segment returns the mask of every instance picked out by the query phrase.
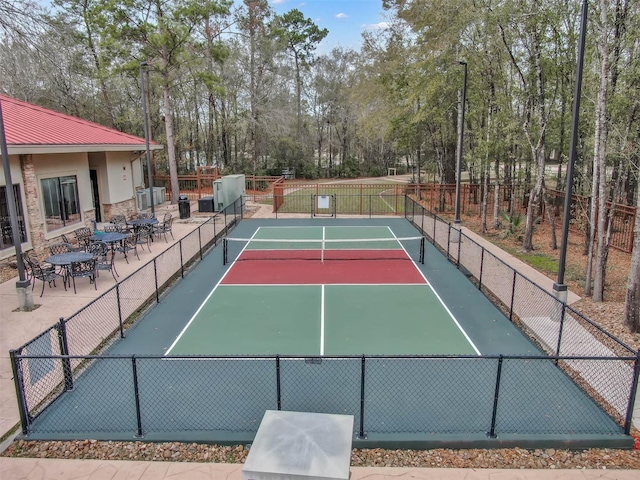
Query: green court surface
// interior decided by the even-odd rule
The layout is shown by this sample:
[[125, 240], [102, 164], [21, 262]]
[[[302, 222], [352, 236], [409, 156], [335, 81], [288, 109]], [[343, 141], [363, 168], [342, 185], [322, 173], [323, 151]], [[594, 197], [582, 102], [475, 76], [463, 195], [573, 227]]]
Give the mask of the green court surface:
[[274, 355], [338, 355], [379, 354], [397, 355], [412, 354], [478, 354], [429, 286], [425, 285], [346, 285], [234, 286], [220, 285], [203, 306], [168, 352], [169, 355]]
[[[480, 354], [474, 345], [422, 275], [416, 275], [416, 266], [388, 227], [368, 226], [361, 227], [275, 227], [258, 229], [245, 249], [253, 252], [264, 248], [266, 257], [234, 277], [233, 285], [224, 285], [224, 279], [217, 285], [168, 350], [166, 355], [369, 355]], [[346, 240], [330, 244], [326, 249], [356, 251], [361, 248], [368, 256], [373, 248], [396, 256], [380, 263], [366, 258], [342, 263], [337, 280], [328, 280], [323, 274], [335, 264], [325, 266], [318, 260], [294, 258], [297, 251], [324, 248], [322, 240]], [[274, 276], [266, 275], [266, 284], [250, 285], [258, 270], [269, 257], [268, 250], [291, 250], [292, 260], [285, 260], [287, 269], [293, 269], [293, 279], [304, 277], [305, 285], [289, 284], [276, 281]], [[401, 262], [406, 272], [407, 283], [386, 284], [388, 263]], [[362, 278], [363, 271], [368, 284], [359, 284], [349, 278]], [[295, 240], [320, 240], [318, 244]], [[349, 243], [354, 239], [364, 239], [363, 243]], [[276, 240], [266, 244], [255, 240]], [[275, 268], [284, 269], [282, 263], [276, 263]], [[325, 282], [314, 280], [323, 277]]]

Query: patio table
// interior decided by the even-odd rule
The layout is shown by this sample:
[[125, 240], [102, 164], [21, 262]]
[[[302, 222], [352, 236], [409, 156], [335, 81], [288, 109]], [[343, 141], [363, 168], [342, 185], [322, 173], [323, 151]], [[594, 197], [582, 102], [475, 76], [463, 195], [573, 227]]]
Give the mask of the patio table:
[[66, 283], [68, 280], [68, 270], [70, 265], [75, 262], [81, 262], [89, 260], [94, 257], [91, 253], [80, 251], [73, 251], [69, 252], [56, 254], [47, 257], [45, 261], [49, 263], [61, 267], [64, 271], [63, 276], [63, 280], [66, 290]]
[[[136, 219], [127, 221], [127, 225], [133, 226], [135, 232], [138, 232], [141, 227], [146, 226], [150, 226], [157, 225], [159, 222], [157, 218], [145, 218], [141, 219]], [[154, 240], [153, 229], [152, 227], [150, 230], [150, 237], [152, 241]]]

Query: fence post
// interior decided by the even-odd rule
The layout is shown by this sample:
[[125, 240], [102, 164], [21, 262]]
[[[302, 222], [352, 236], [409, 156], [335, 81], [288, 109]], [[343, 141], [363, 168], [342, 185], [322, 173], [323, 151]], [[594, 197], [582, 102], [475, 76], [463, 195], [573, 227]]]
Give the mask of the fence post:
[[425, 209], [422, 205], [421, 208], [421, 231], [423, 234], [425, 233], [424, 228]]
[[435, 245], [436, 243], [436, 222], [437, 222], [435, 213], [433, 213], [433, 227], [432, 244]]
[[276, 380], [277, 402], [277, 410], [282, 410], [281, 393], [281, 373], [280, 356], [276, 354]]
[[203, 255], [202, 250], [203, 250], [202, 246], [201, 233], [201, 226], [199, 226], [197, 230], [198, 231], [199, 249], [200, 260], [204, 259], [203, 258]]
[[479, 276], [479, 289], [482, 290], [482, 280], [483, 275], [484, 255], [485, 251], [484, 247], [481, 247], [481, 260]]
[[65, 391], [72, 390], [73, 388], [73, 377], [70, 359], [68, 358], [69, 352], [66, 325], [63, 318], [61, 317], [57, 327], [60, 351], [62, 356], [67, 357], [62, 359], [62, 366], [64, 379]]
[[[558, 357], [560, 356], [560, 352], [563, 330], [564, 323], [566, 311], [566, 305], [563, 301], [562, 303], [561, 310], [560, 323], [559, 328], [557, 345], [556, 349], [555, 356]], [[558, 364], [558, 360], [556, 357], [555, 364], [557, 365]]]
[[156, 261], [157, 257], [153, 259], [154, 273], [155, 288], [156, 296], [156, 302], [159, 303], [159, 291], [158, 286], [157, 269], [157, 265]]
[[360, 422], [358, 436], [359, 439], [366, 439], [366, 435], [364, 431], [364, 421], [365, 399], [365, 367], [366, 359], [365, 355], [362, 355], [361, 360], [361, 388], [360, 411]]
[[24, 384], [21, 364], [18, 366], [17, 354], [17, 350], [9, 350], [10, 357], [14, 382], [17, 398], [22, 429], [22, 433], [27, 436], [28, 432], [28, 426], [30, 422], [24, 388]]
[[624, 431], [626, 435], [629, 435], [631, 431], [633, 414], [638, 385], [640, 373], [640, 349], [636, 353], [636, 358], [634, 364], [634, 371], [632, 384], [629, 397], [629, 401], [625, 421]]
[[184, 267], [183, 256], [182, 243], [182, 239], [178, 242], [179, 244], [180, 263], [181, 273], [181, 278], [184, 278]]
[[447, 260], [450, 260], [450, 246], [451, 228], [451, 223], [448, 223], [447, 245]]
[[124, 333], [122, 317], [121, 301], [120, 297], [120, 293], [119, 289], [120, 283], [116, 283], [116, 296], [118, 312], [119, 325], [120, 333], [121, 338], [124, 338]]
[[136, 414], [137, 424], [137, 429], [135, 437], [142, 438], [143, 436], [140, 401], [139, 388], [137, 366], [135, 355], [131, 355], [132, 364], [132, 368], [134, 388], [134, 393]]
[[460, 227], [457, 232], [458, 238], [458, 242], [457, 261], [457, 266], [458, 270], [460, 269], [461, 261], [461, 250], [462, 236], [461, 227]]
[[517, 271], [514, 270], [513, 273], [512, 289], [511, 300], [509, 315], [509, 319], [512, 323], [513, 319], [513, 313], [515, 294], [515, 288]]
[[491, 426], [490, 431], [486, 434], [491, 438], [496, 438], [495, 428], [497, 415], [497, 409], [499, 397], [500, 384], [501, 378], [501, 373], [503, 361], [503, 355], [499, 355], [498, 364], [496, 379], [496, 383], [494, 395], [494, 399], [492, 413]]
[[412, 200], [412, 221], [411, 219], [412, 224], [415, 224], [415, 208], [416, 202]]

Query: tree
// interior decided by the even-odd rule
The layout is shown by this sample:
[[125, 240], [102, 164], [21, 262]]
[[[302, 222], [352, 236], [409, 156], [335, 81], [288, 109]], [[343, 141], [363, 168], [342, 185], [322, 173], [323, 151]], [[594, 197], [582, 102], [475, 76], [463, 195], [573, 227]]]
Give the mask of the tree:
[[293, 58], [295, 67], [296, 89], [297, 123], [297, 130], [296, 130], [298, 142], [302, 142], [302, 103], [301, 105], [303, 83], [302, 78], [302, 74], [303, 70], [307, 69], [313, 61], [313, 53], [318, 45], [330, 32], [326, 29], [321, 29], [309, 18], [305, 18], [301, 11], [294, 9], [279, 17], [278, 21], [279, 29], [279, 34], [285, 43], [286, 50]]
[[105, 33], [109, 35], [110, 41], [118, 47], [120, 56], [126, 61], [126, 67], [136, 70], [142, 61], [147, 61], [149, 68], [161, 75], [162, 107], [164, 115], [168, 162], [171, 181], [171, 202], [177, 203], [179, 192], [178, 175], [171, 94], [174, 73], [184, 60], [185, 50], [192, 40], [192, 33], [195, 27], [211, 16], [229, 14], [229, 0], [188, 0], [179, 2], [175, 1], [149, 0], [131, 0], [104, 4], [103, 21], [110, 27]]
[[[632, 332], [640, 332], [640, 188], [636, 188], [636, 212], [634, 232], [634, 243], [628, 280], [625, 304], [625, 322]], [[640, 166], [637, 170], [639, 180], [640, 178]]]

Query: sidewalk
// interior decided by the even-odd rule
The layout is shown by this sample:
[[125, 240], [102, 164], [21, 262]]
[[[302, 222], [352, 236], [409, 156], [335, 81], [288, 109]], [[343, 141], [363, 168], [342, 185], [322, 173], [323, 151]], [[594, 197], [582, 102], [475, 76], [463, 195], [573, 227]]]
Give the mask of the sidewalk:
[[[242, 480], [242, 464], [184, 463], [124, 461], [39, 459], [0, 458], [0, 478], [15, 480], [37, 479], [42, 480], [76, 479], [91, 480], [114, 479], [143, 480], [197, 480], [201, 479], [216, 480]], [[471, 469], [443, 469], [387, 467], [350, 467], [350, 480], [399, 480], [428, 479], [459, 480], [637, 480], [639, 471], [627, 470], [525, 470]]]

